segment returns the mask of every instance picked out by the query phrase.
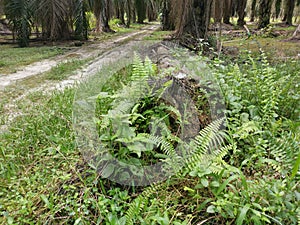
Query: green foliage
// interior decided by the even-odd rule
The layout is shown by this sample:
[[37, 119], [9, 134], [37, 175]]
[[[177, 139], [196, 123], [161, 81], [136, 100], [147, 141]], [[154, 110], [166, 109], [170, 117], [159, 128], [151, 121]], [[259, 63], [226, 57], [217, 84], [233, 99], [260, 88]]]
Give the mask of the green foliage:
[[[290, 71], [285, 77], [286, 71], [282, 68], [290, 70], [289, 65], [279, 65], [274, 69], [266, 60], [263, 53], [258, 62], [250, 57], [243, 66], [230, 65], [225, 68], [216, 63], [219, 71], [217, 75], [226, 98], [228, 113], [228, 125], [231, 142], [236, 143], [237, 147], [228, 158], [228, 162], [238, 168], [243, 173], [241, 186], [237, 184], [229, 186], [234, 191], [229, 193], [224, 191], [211, 206], [215, 209], [210, 211], [221, 213], [224, 218], [237, 218], [236, 224], [264, 224], [268, 223], [285, 224], [297, 224], [297, 214], [299, 210], [296, 205], [299, 185], [299, 173], [297, 160], [299, 149], [299, 105], [295, 101], [299, 101], [299, 87], [294, 82], [298, 83], [300, 78], [296, 70]], [[261, 195], [264, 198], [262, 202]]]
[[12, 24], [14, 33], [15, 32], [17, 32], [17, 37], [18, 43], [20, 47], [28, 47], [29, 45], [29, 38], [31, 31], [31, 14], [30, 1], [28, 0], [18, 0], [8, 1], [4, 0], [4, 10], [8, 19], [9, 19]]
[[62, 80], [66, 78], [72, 74], [75, 70], [80, 68], [90, 59], [85, 59], [87, 60], [73, 60], [63, 63], [61, 63], [54, 67], [49, 71], [44, 74], [45, 78], [49, 80]]
[[88, 38], [88, 34], [89, 22], [86, 15], [87, 9], [87, 4], [83, 1], [77, 0], [76, 4], [75, 5], [75, 35], [76, 39], [81, 40], [87, 40]]
[[[214, 121], [188, 142], [183, 142], [174, 131], [184, 126], [186, 122], [180, 112], [174, 107], [160, 100], [164, 92], [172, 83], [172, 79], [167, 79], [154, 88], [148, 81], [161, 81], [160, 72], [148, 59], [142, 60], [136, 56], [133, 64], [119, 71], [110, 78], [103, 88], [97, 99], [96, 121], [101, 139], [111, 154], [121, 160], [138, 165], [145, 165], [161, 161], [166, 163], [169, 169], [174, 168], [175, 174], [165, 181], [145, 188], [135, 186], [131, 187], [116, 184], [103, 177], [111, 177], [118, 172], [108, 166], [104, 170], [101, 178], [98, 172], [82, 161], [80, 154], [74, 143], [74, 135], [71, 124], [73, 89], [49, 96], [37, 93], [40, 105], [30, 105], [25, 101], [17, 102], [19, 108], [23, 108], [24, 114], [13, 121], [7, 132], [1, 133], [0, 154], [0, 223], [7, 224], [92, 224], [173, 224], [177, 225], [198, 224], [299, 224], [300, 219], [299, 198], [299, 167], [300, 163], [299, 150], [300, 133], [299, 126], [299, 63], [295, 61], [270, 66], [262, 54], [259, 58], [249, 58], [239, 65], [218, 60], [212, 62], [213, 69], [225, 98], [227, 111], [226, 132], [219, 130], [223, 123], [222, 119]], [[163, 132], [156, 132], [156, 128], [162, 128]], [[30, 96], [33, 100], [37, 96]]]

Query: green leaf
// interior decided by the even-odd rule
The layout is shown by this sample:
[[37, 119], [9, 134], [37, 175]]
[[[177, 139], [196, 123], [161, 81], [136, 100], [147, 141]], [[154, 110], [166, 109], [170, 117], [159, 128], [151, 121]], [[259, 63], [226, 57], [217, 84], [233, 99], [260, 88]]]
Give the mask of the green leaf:
[[293, 167], [292, 173], [290, 178], [291, 180], [294, 179], [294, 178], [296, 175], [299, 169], [300, 165], [300, 153], [299, 153], [296, 161]]
[[195, 192], [195, 190], [185, 186], [184, 189], [186, 191], [193, 193]]
[[107, 178], [111, 176], [113, 173], [115, 168], [113, 164], [108, 164], [103, 170], [101, 175], [102, 175], [103, 178]]
[[78, 225], [80, 223], [81, 219], [82, 218], [78, 218], [75, 222], [74, 225]]
[[219, 187], [220, 185], [221, 184], [217, 181], [212, 181], [210, 185], [212, 187]]
[[201, 183], [204, 187], [208, 187], [209, 183], [207, 179], [203, 178], [201, 179]]
[[237, 219], [236, 224], [237, 225], [243, 225], [243, 221], [246, 219], [246, 215], [249, 209], [250, 209], [250, 205], [248, 204], [246, 204], [241, 210], [241, 211]]
[[230, 177], [224, 182], [222, 184], [218, 189], [216, 195], [218, 195], [225, 189], [228, 184], [229, 183], [234, 180], [239, 178], [239, 177], [238, 175], [234, 175]]
[[42, 194], [40, 197], [44, 203], [45, 203], [48, 208], [50, 208], [50, 203], [46, 195]]
[[260, 217], [259, 217], [255, 215], [254, 215], [249, 219], [254, 222], [254, 225], [261, 225], [262, 223]]
[[14, 219], [12, 217], [8, 217], [7, 219], [7, 223], [10, 225], [11, 224], [13, 224]]
[[211, 213], [215, 213], [216, 212], [215, 208], [217, 208], [213, 205], [211, 205], [207, 208], [206, 212]]

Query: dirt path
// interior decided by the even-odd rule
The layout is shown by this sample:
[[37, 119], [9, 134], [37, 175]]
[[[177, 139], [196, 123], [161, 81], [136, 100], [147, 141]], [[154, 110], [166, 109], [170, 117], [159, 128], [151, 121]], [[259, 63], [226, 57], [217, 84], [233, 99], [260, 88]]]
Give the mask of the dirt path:
[[[5, 102], [0, 109], [1, 114], [0, 123], [0, 133], [6, 131], [10, 122], [14, 120], [17, 117], [24, 114], [19, 108], [17, 104], [21, 101], [29, 101], [28, 104], [32, 104], [28, 98], [26, 98], [29, 94], [41, 91], [46, 93], [55, 90], [62, 90], [91, 75], [96, 74], [103, 64], [107, 62], [111, 59], [122, 58], [124, 55], [133, 50], [134, 47], [139, 44], [138, 41], [149, 35], [159, 28], [159, 25], [148, 25], [141, 29], [142, 30], [126, 34], [121, 37], [116, 37], [108, 40], [87, 45], [67, 53], [53, 58], [40, 61], [27, 66], [21, 70], [15, 73], [3, 76], [0, 76], [0, 96], [4, 97], [1, 100]], [[70, 60], [74, 60], [74, 55], [78, 60], [92, 59], [81, 69], [77, 70], [69, 77], [61, 81], [56, 81], [42, 80], [42, 85], [40, 75], [41, 75], [57, 65], [66, 62]], [[31, 80], [30, 85], [27, 84], [28, 80]], [[35, 85], [35, 80], [39, 81]]]
[[126, 34], [121, 37], [113, 38], [104, 42], [87, 45], [69, 52], [66, 54], [55, 57], [50, 59], [46, 59], [29, 65], [23, 68], [23, 69], [11, 74], [3, 76], [0, 76], [0, 90], [10, 85], [15, 83], [20, 80], [43, 73], [48, 71], [52, 68], [61, 63], [63, 63], [75, 58], [83, 60], [89, 58], [98, 56], [103, 50], [108, 50], [113, 47], [118, 46], [127, 41], [133, 38], [143, 36], [141, 35], [146, 35], [152, 32], [160, 26], [156, 25], [150, 25], [145, 27], [141, 30]]

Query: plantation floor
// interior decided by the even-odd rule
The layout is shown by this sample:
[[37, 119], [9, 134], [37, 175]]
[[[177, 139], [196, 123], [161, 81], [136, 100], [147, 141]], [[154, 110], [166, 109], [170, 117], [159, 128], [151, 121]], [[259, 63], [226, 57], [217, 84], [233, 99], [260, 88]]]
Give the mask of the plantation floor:
[[127, 51], [131, 51], [133, 46], [138, 44], [135, 42], [151, 35], [154, 31], [158, 29], [159, 25], [155, 24], [151, 24], [140, 29], [126, 34], [103, 41], [96, 41], [93, 43], [68, 51], [61, 55], [48, 59], [33, 63], [14, 73], [4, 75], [0, 75], [0, 96], [1, 94], [0, 105], [1, 116], [0, 121], [0, 131], [7, 129], [7, 123], [15, 118], [22, 113], [16, 103], [22, 100], [30, 94], [41, 91], [45, 92], [57, 89], [61, 90], [69, 86], [73, 85], [80, 80], [96, 73], [103, 63], [110, 60], [111, 58], [118, 57], [118, 54], [113, 56], [107, 54], [110, 52], [119, 51], [120, 55], [121, 55]]
[[141, 37], [142, 35], [146, 35], [153, 32], [154, 30], [158, 28], [158, 25], [150, 25], [146, 26], [140, 30], [129, 33], [117, 38], [113, 38], [109, 40], [98, 42], [97, 40], [95, 43], [89, 44], [85, 46], [80, 47], [67, 52], [66, 54], [60, 55], [50, 59], [46, 59], [29, 65], [14, 73], [6, 75], [0, 75], [0, 89], [3, 89], [8, 86], [18, 81], [29, 77], [38, 75], [47, 71], [61, 63], [67, 62], [73, 59], [78, 59], [82, 60], [99, 56], [99, 55], [108, 50], [112, 48], [120, 45], [129, 40], [129, 39]]

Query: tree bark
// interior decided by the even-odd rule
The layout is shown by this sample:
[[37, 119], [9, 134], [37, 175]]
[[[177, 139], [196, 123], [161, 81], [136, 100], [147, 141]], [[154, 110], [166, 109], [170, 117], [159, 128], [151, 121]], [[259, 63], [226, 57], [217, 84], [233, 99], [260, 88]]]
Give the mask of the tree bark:
[[112, 32], [112, 30], [109, 25], [110, 13], [110, 8], [111, 4], [110, 0], [102, 0], [101, 18], [101, 31], [106, 32]]
[[282, 0], [276, 0], [275, 7], [275, 18], [278, 19], [281, 9], [281, 6]]
[[237, 6], [238, 20], [237, 22], [238, 26], [243, 26], [245, 23], [244, 19], [245, 17], [245, 9], [247, 4], [247, 0], [239, 0]]
[[216, 23], [220, 23], [222, 21], [223, 13], [224, 4], [224, 0], [215, 0], [214, 3], [214, 22]]
[[180, 36], [185, 35], [183, 34], [188, 34], [197, 39], [201, 39], [202, 38], [207, 39], [207, 33], [210, 21], [210, 15], [212, 3], [212, 0], [182, 0], [182, 5], [180, 6], [182, 10], [179, 21], [181, 21], [179, 23], [177, 35]]
[[258, 28], [260, 29], [265, 27], [270, 24], [271, 8], [273, 1], [274, 0], [260, 0], [259, 2], [260, 6], [259, 11], [259, 17]]
[[175, 28], [175, 20], [172, 18], [171, 13], [172, 13], [171, 10], [172, 9], [171, 4], [171, 0], [165, 0], [163, 1], [162, 18], [162, 29], [165, 30], [174, 30]]
[[257, 0], [253, 0], [251, 6], [251, 11], [250, 22], [254, 22], [256, 15], [256, 6]]
[[223, 23], [228, 24], [230, 24], [230, 20], [232, 7], [232, 0], [224, 0], [223, 16]]
[[147, 9], [147, 14], [148, 20], [149, 22], [154, 21], [156, 21], [158, 16], [157, 11], [157, 9], [155, 1], [150, 0], [149, 2], [148, 0]]
[[129, 28], [131, 23], [131, 0], [126, 0], [126, 4], [127, 8], [126, 6], [127, 11], [126, 12], [127, 16], [126, 27]]
[[290, 26], [292, 25], [292, 22], [293, 14], [295, 6], [295, 0], [286, 0], [286, 24]]
[[145, 22], [144, 21], [146, 18], [146, 2], [143, 0], [135, 0], [135, 4], [136, 8], [137, 16], [138, 17], [137, 22], [141, 24]]

